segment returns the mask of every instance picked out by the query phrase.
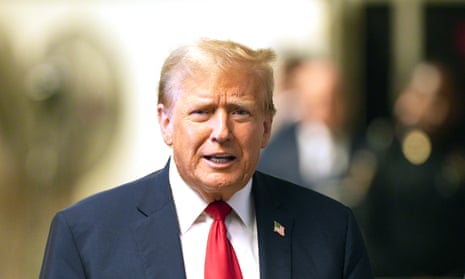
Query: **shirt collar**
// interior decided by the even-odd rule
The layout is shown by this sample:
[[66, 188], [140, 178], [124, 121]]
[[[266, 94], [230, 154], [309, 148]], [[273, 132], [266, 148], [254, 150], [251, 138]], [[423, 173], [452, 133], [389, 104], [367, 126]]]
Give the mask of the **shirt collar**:
[[[203, 200], [199, 194], [188, 185], [181, 177], [174, 162], [174, 157], [172, 156], [170, 161], [169, 172], [169, 178], [179, 223], [181, 234], [185, 234], [189, 229], [203, 213], [207, 205], [207, 202]], [[252, 178], [251, 178], [244, 187], [233, 195], [227, 202], [245, 225], [250, 228], [253, 224], [254, 218], [253, 219], [254, 214], [251, 196]]]

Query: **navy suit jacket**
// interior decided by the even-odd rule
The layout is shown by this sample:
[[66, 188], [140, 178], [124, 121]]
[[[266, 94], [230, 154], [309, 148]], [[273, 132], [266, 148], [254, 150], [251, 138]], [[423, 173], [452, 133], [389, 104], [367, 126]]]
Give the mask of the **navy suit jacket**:
[[[141, 279], [156, 278], [185, 278], [184, 266], [176, 211], [170, 187], [168, 165], [162, 169], [131, 183], [94, 195], [58, 213], [52, 223], [40, 275], [41, 279], [108, 278], [114, 279], [121, 278]], [[358, 279], [373, 278], [364, 243], [354, 217], [348, 208], [339, 203], [310, 190], [256, 171], [253, 180], [252, 190], [255, 203], [258, 235], [260, 272], [262, 279], [309, 278], [345, 278]], [[285, 236], [273, 232], [275, 220], [285, 227]]]
[[[264, 150], [262, 151], [259, 163], [258, 170], [263, 172], [268, 173], [307, 188], [314, 188], [314, 185], [310, 185], [305, 180], [300, 171], [300, 159], [301, 154], [298, 148], [298, 141], [297, 136], [298, 122], [287, 124], [279, 130], [272, 137], [270, 142]], [[275, 159], [279, 157], [279, 161]]]

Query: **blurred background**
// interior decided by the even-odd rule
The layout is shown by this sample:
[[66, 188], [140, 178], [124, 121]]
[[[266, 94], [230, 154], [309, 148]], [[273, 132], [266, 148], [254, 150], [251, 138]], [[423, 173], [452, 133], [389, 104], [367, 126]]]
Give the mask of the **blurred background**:
[[465, 28], [465, 1], [433, 0], [244, 0], [233, 1], [143, 0], [132, 1], [78, 0], [2, 0], [0, 4], [0, 279], [37, 278], [51, 220], [56, 211], [90, 194], [110, 188], [146, 174], [165, 165], [170, 152], [161, 139], [156, 118], [156, 101], [158, 77], [163, 60], [174, 47], [201, 37], [235, 40], [255, 48], [272, 47], [277, 51], [275, 103], [278, 108], [271, 145], [263, 151], [263, 158], [279, 156], [280, 167], [260, 162], [260, 169], [294, 181], [341, 201], [353, 209], [362, 229], [377, 278], [462, 278], [465, 271], [465, 152], [464, 148]]

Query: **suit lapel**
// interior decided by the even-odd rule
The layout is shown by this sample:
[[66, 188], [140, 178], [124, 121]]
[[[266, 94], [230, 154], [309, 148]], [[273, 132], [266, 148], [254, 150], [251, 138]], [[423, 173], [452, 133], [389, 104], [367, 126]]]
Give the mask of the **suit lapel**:
[[287, 213], [285, 208], [273, 198], [272, 187], [266, 187], [273, 185], [268, 185], [262, 180], [263, 176], [258, 173], [254, 177], [253, 191], [256, 213], [258, 236], [261, 279], [280, 279], [291, 278], [291, 241], [293, 222], [293, 218]]
[[160, 172], [147, 182], [147, 191], [138, 208], [139, 212], [146, 217], [135, 225], [134, 230], [134, 236], [143, 257], [147, 278], [185, 278], [184, 266], [181, 245], [179, 237], [179, 227], [175, 208], [169, 184], [168, 173], [168, 164]]
[[[138, 208], [139, 212], [146, 217], [133, 226], [134, 238], [143, 257], [147, 278], [167, 278], [186, 279], [181, 245], [179, 237], [179, 225], [169, 183], [168, 172], [168, 164], [160, 172], [147, 181], [147, 191]], [[273, 185], [267, 185], [263, 175], [256, 173], [254, 177], [253, 194], [255, 204], [258, 236], [261, 279], [282, 279], [291, 278], [291, 249], [293, 218], [287, 211], [285, 206], [272, 197], [280, 193], [273, 193]], [[284, 227], [284, 235], [274, 231], [275, 221]]]

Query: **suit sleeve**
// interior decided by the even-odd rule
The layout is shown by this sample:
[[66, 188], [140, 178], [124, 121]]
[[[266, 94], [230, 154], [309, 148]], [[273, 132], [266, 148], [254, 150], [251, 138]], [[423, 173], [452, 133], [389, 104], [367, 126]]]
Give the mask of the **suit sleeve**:
[[85, 274], [77, 246], [69, 226], [63, 213], [58, 213], [54, 218], [52, 222], [46, 247], [45, 253], [39, 278], [42, 279], [61, 279], [65, 278], [69, 279], [86, 278]]
[[373, 276], [369, 259], [364, 242], [364, 241], [357, 223], [354, 216], [350, 210], [350, 212], [347, 225], [345, 251], [344, 272], [344, 279], [371, 279], [375, 277]]

